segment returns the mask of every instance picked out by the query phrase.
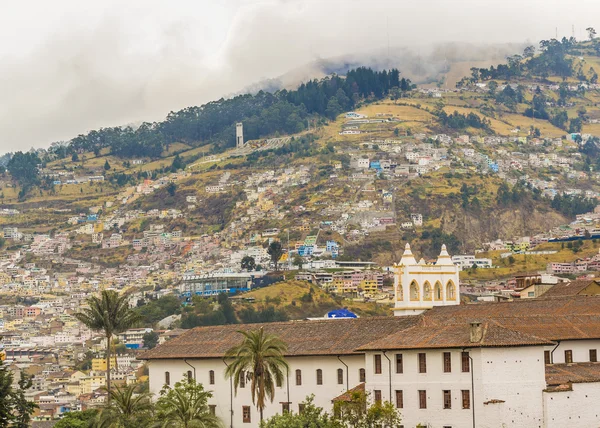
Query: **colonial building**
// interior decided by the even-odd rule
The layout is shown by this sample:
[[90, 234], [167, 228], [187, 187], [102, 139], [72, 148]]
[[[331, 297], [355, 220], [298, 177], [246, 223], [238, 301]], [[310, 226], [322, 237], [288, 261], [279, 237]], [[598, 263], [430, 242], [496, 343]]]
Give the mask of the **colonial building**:
[[518, 300], [510, 302], [442, 305], [415, 316], [364, 318], [345, 320], [309, 321], [195, 328], [141, 356], [148, 361], [151, 392], [157, 394], [164, 385], [171, 386], [177, 381], [193, 376], [214, 394], [209, 403], [216, 414], [230, 427], [255, 427], [259, 425], [257, 411], [252, 402], [248, 385], [241, 386], [236, 395], [224, 373], [229, 362], [224, 358], [226, 350], [242, 341], [242, 336], [235, 331], [261, 328], [282, 338], [289, 345], [286, 357], [290, 366], [285, 382], [276, 388], [274, 402], [267, 405], [265, 418], [286, 411], [300, 411], [299, 405], [309, 394], [315, 394], [315, 404], [332, 412], [332, 400], [352, 388], [365, 388], [371, 400], [391, 401], [401, 412], [403, 427], [414, 427], [420, 424], [431, 428], [460, 427], [534, 427], [597, 426], [600, 419], [596, 404], [600, 398], [600, 364], [597, 357], [600, 344], [600, 296], [575, 295], [562, 297]]
[[415, 315], [437, 306], [456, 305], [460, 304], [459, 277], [459, 267], [454, 264], [444, 244], [435, 264], [427, 264], [422, 258], [418, 263], [410, 250], [410, 245], [406, 244], [405, 251], [399, 264], [395, 265], [395, 315]]

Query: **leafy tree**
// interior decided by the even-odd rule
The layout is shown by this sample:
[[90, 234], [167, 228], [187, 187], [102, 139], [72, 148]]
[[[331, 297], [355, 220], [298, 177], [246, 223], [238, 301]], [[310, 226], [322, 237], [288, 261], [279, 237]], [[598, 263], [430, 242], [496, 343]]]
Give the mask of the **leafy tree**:
[[294, 90], [282, 90], [275, 93], [260, 91], [254, 95], [246, 94], [210, 102], [201, 106], [189, 107], [169, 114], [165, 120], [155, 123], [143, 123], [136, 129], [128, 126], [107, 128], [92, 131], [85, 135], [78, 135], [66, 144], [53, 144], [50, 149], [51, 154], [61, 158], [79, 151], [93, 151], [98, 155], [104, 148], [114, 156], [125, 158], [145, 156], [157, 159], [171, 143], [180, 142], [202, 145], [213, 144], [213, 151], [218, 152], [235, 145], [235, 123], [243, 120], [245, 136], [250, 140], [280, 133], [298, 133], [305, 129], [307, 120], [315, 116], [334, 118], [337, 114], [354, 107], [362, 98], [383, 99], [394, 88], [399, 88], [403, 92], [411, 90], [413, 86], [409, 79], [399, 79], [398, 69], [376, 71], [366, 66], [347, 71], [345, 78], [335, 75], [304, 83]]
[[71, 158], [72, 162], [78, 162], [79, 160], [78, 154], [77, 153], [73, 153], [72, 157]]
[[30, 424], [31, 420], [31, 416], [38, 406], [25, 398], [25, 392], [32, 387], [32, 378], [21, 371], [18, 388], [13, 387], [13, 375], [3, 364], [0, 360], [0, 427], [4, 428], [6, 427], [27, 428]]
[[183, 169], [185, 165], [178, 153], [173, 160], [171, 167], [171, 171], [174, 172], [179, 171], [177, 170]]
[[171, 197], [175, 196], [176, 190], [176, 184], [172, 182], [166, 186], [166, 188], [168, 193]]
[[572, 133], [580, 133], [582, 129], [583, 123], [581, 118], [577, 117], [570, 120], [569, 127], [569, 132]]
[[133, 384], [121, 387], [117, 386], [110, 391], [111, 398], [109, 406], [103, 410], [99, 416], [100, 423], [104, 422], [108, 426], [122, 428], [136, 428], [149, 424], [152, 420], [154, 407], [149, 393], [134, 394], [138, 385]]
[[304, 407], [303, 411], [299, 413], [288, 412], [283, 414], [278, 414], [267, 420], [261, 426], [261, 428], [345, 428], [341, 421], [337, 420], [331, 416], [321, 408], [314, 405], [314, 394], [305, 399], [302, 403]]
[[559, 128], [564, 129], [566, 128], [566, 124], [568, 121], [568, 116], [566, 111], [562, 110], [556, 114], [552, 117], [551, 122], [554, 125]]
[[39, 172], [37, 166], [42, 163], [37, 154], [30, 152], [26, 153], [16, 152], [7, 164], [7, 169], [13, 179], [19, 182], [24, 186], [29, 186], [37, 184], [39, 181]]
[[239, 317], [242, 322], [246, 324], [257, 323], [280, 322], [289, 320], [287, 313], [283, 310], [278, 310], [273, 306], [270, 305], [265, 308], [257, 310], [253, 307], [249, 307], [242, 309], [239, 313]]
[[535, 54], [535, 47], [530, 45], [525, 48], [523, 52], [523, 56], [526, 58], [532, 58]]
[[178, 382], [171, 388], [165, 386], [161, 392], [156, 404], [156, 419], [158, 426], [168, 428], [216, 428], [224, 426], [222, 422], [215, 416], [211, 414], [208, 404], [208, 399], [212, 397], [212, 393], [204, 390], [203, 384], [198, 383], [193, 379], [189, 379], [184, 382]]
[[343, 109], [338, 100], [335, 96], [328, 101], [327, 107], [325, 111], [325, 115], [330, 119], [334, 121], [337, 116], [343, 112]]
[[97, 428], [96, 419], [99, 413], [99, 409], [90, 409], [83, 411], [74, 411], [65, 413], [63, 417], [54, 425], [54, 428]]
[[109, 171], [111, 168], [110, 163], [109, 165], [108, 158], [105, 162], [104, 166], [104, 170], [107, 171]]
[[161, 297], [160, 299], [150, 301], [144, 305], [135, 309], [140, 314], [143, 325], [152, 325], [166, 317], [179, 313], [181, 306], [180, 300], [176, 296], [169, 295]]
[[301, 269], [304, 261], [303, 261], [302, 257], [300, 257], [297, 253], [294, 257], [293, 261], [293, 265], [294, 265], [299, 269]]
[[269, 246], [267, 252], [270, 255], [271, 261], [274, 264], [276, 272], [278, 270], [278, 266], [280, 258], [281, 258], [284, 253], [284, 251], [280, 242], [278, 241], [273, 241]]
[[341, 422], [346, 426], [354, 428], [389, 427], [395, 427], [400, 425], [401, 421], [400, 414], [393, 404], [389, 402], [381, 403], [377, 402], [368, 407], [368, 399], [367, 394], [363, 391], [355, 390], [350, 392], [350, 399], [347, 401], [336, 401], [334, 404], [334, 414], [337, 420]]
[[234, 308], [233, 307], [231, 301], [226, 293], [220, 293], [217, 297], [217, 301], [219, 304], [225, 318], [227, 324], [234, 324], [238, 323], [237, 317], [236, 317]]
[[159, 334], [154, 331], [152, 331], [144, 334], [142, 338], [143, 340], [143, 346], [148, 349], [152, 349], [157, 346], [159, 338]]
[[594, 40], [594, 39], [596, 35], [596, 31], [593, 27], [589, 27], [585, 29], [588, 34], [588, 36], [590, 40]]
[[241, 268], [250, 271], [254, 270], [254, 269], [256, 265], [255, 260], [252, 256], [246, 256], [242, 258], [241, 263]]
[[74, 314], [77, 319], [92, 330], [102, 332], [106, 339], [106, 358], [107, 362], [106, 381], [106, 385], [109, 392], [108, 400], [110, 405], [111, 377], [110, 378], [111, 369], [111, 343], [114, 335], [124, 331], [136, 324], [141, 318], [139, 314], [129, 308], [128, 297], [123, 293], [120, 297], [117, 292], [110, 290], [102, 290], [100, 297], [94, 296], [87, 299], [87, 307], [84, 307], [81, 311]]
[[252, 400], [259, 410], [261, 423], [263, 419], [263, 412], [268, 398], [273, 403], [276, 384], [283, 384], [284, 374], [289, 368], [284, 356], [287, 346], [282, 340], [272, 334], [268, 334], [262, 329], [251, 331], [238, 331], [245, 338], [241, 344], [233, 347], [226, 352], [226, 358], [233, 359], [226, 370], [226, 376], [233, 379], [234, 389], [236, 393], [243, 376], [250, 384]]

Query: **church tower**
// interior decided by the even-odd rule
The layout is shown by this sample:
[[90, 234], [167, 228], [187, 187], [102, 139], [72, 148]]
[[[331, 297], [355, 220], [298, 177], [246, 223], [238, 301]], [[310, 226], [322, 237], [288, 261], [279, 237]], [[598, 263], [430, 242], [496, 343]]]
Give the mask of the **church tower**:
[[460, 304], [459, 277], [459, 268], [453, 264], [444, 244], [435, 264], [427, 264], [422, 258], [418, 263], [412, 253], [408, 242], [399, 264], [394, 265], [395, 275], [395, 305], [394, 312], [396, 316], [419, 314], [435, 306], [456, 305]]

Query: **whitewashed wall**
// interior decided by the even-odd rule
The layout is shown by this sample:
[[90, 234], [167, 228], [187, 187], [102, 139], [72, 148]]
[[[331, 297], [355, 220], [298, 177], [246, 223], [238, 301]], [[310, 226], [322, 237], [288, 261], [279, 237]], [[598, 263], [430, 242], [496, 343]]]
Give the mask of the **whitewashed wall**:
[[592, 339], [590, 340], [568, 340], [562, 341], [556, 346], [548, 346], [544, 348], [552, 353], [552, 362], [555, 364], [565, 363], [565, 350], [572, 350], [573, 358], [573, 362], [589, 362], [589, 349], [596, 349], [599, 362], [600, 360], [600, 340], [596, 339]]
[[[341, 360], [348, 366], [348, 370], [335, 356], [299, 357], [289, 357], [287, 360], [290, 367], [289, 376], [289, 400], [287, 394], [287, 382], [283, 384], [281, 388], [277, 388], [273, 403], [269, 403], [264, 412], [265, 419], [282, 412], [282, 402], [291, 401], [290, 408], [292, 412], [298, 412], [298, 404], [311, 394], [315, 395], [314, 403], [328, 411], [332, 411], [332, 399], [346, 391], [347, 387], [352, 388], [359, 384], [359, 369], [364, 367], [364, 355], [340, 356]], [[225, 365], [221, 359], [210, 359], [196, 360], [190, 359], [186, 361], [196, 368], [196, 380], [204, 385], [205, 389], [213, 391], [213, 397], [208, 403], [216, 405], [216, 413], [228, 427], [259, 427], [259, 412], [252, 403], [249, 386], [238, 390], [237, 395], [233, 397], [233, 424], [231, 424], [230, 411], [231, 404], [230, 381], [225, 378]], [[182, 360], [153, 360], [149, 361], [150, 392], [157, 396], [164, 384], [166, 370], [170, 373], [171, 385], [178, 381], [185, 379], [189, 370], [194, 370]], [[242, 423], [242, 406], [251, 406], [251, 423]], [[299, 368], [302, 372], [302, 386], [296, 386], [295, 370]], [[323, 373], [323, 385], [317, 385], [316, 376], [316, 369], [321, 369]], [[337, 370], [344, 369], [344, 383], [338, 385]], [[215, 385], [209, 385], [209, 370], [215, 370]], [[346, 376], [348, 381], [346, 385]]]
[[[471, 372], [463, 373], [461, 369], [461, 350], [455, 349], [421, 351], [427, 354], [427, 373], [418, 373], [418, 351], [402, 351], [404, 370], [403, 374], [395, 374], [395, 352], [386, 352], [392, 361], [392, 394], [391, 401], [395, 404], [395, 390], [403, 390], [404, 408], [400, 409], [403, 424], [407, 427], [423, 424], [432, 428], [455, 427], [473, 427], [473, 401], [475, 405], [476, 426], [480, 428], [510, 426], [541, 426], [542, 417], [542, 392], [545, 387], [545, 379], [542, 347], [519, 347], [517, 348], [479, 349], [470, 350], [470, 354], [473, 359], [474, 395], [471, 389]], [[367, 353], [366, 360], [367, 390], [374, 396], [373, 390], [381, 390], [383, 400], [390, 400], [389, 388], [388, 361], [382, 356], [382, 374], [374, 374], [374, 353]], [[443, 373], [443, 352], [451, 352], [452, 364], [452, 372]], [[471, 409], [462, 409], [462, 390], [471, 390]], [[451, 390], [452, 409], [443, 409], [443, 390]], [[420, 409], [418, 390], [427, 390], [427, 409]], [[501, 400], [505, 403], [491, 404], [482, 404], [492, 400]]]
[[572, 385], [573, 391], [555, 392], [550, 392], [544, 393], [545, 428], [586, 427], [598, 427], [600, 419], [600, 407], [597, 405], [600, 400], [600, 388], [598, 383], [580, 383]]

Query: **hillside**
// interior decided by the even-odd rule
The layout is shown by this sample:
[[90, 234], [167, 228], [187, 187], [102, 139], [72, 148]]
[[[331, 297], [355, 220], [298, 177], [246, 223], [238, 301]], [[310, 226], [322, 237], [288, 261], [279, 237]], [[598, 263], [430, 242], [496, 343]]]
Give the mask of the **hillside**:
[[[395, 71], [379, 72], [361, 68], [350, 72], [345, 79], [335, 76], [307, 83], [294, 90], [236, 97], [173, 113], [163, 122], [134, 129], [109, 128], [74, 138], [68, 145], [54, 145], [51, 150], [12, 159], [0, 185], [3, 207], [20, 211], [18, 215], [0, 217], [1, 226], [14, 226], [25, 232], [73, 232], [80, 226], [69, 221], [80, 214], [99, 213], [101, 219], [125, 218], [122, 223], [110, 227], [128, 243], [116, 251], [103, 249], [84, 234], [72, 240], [68, 256], [100, 261], [114, 268], [134, 254], [131, 243], [152, 225], [179, 231], [188, 239], [218, 233], [221, 245], [229, 251], [238, 251], [266, 230], [277, 230], [275, 237], [299, 247], [307, 237], [316, 236], [318, 246], [334, 240], [343, 247], [342, 259], [370, 260], [386, 265], [398, 260], [405, 241], [426, 257], [433, 257], [444, 242], [452, 253], [472, 252], [488, 242], [545, 233], [591, 209], [600, 190], [594, 167], [600, 164], [600, 140], [591, 137], [583, 144], [565, 134], [597, 135], [600, 95], [593, 71], [600, 68], [596, 42], [549, 41], [536, 56], [511, 57], [507, 66], [472, 68], [472, 75], [459, 80], [457, 90], [416, 88]], [[243, 149], [232, 148], [235, 121], [242, 120], [247, 143]], [[356, 167], [359, 159], [392, 164], [396, 171]], [[416, 213], [422, 216], [422, 224], [405, 227]], [[343, 113], [351, 109], [363, 120], [354, 121]], [[387, 225], [376, 225], [380, 218], [390, 219]], [[41, 162], [39, 171], [30, 164]], [[569, 70], [556, 66], [566, 62]], [[564, 193], [564, 200], [551, 199]]]

